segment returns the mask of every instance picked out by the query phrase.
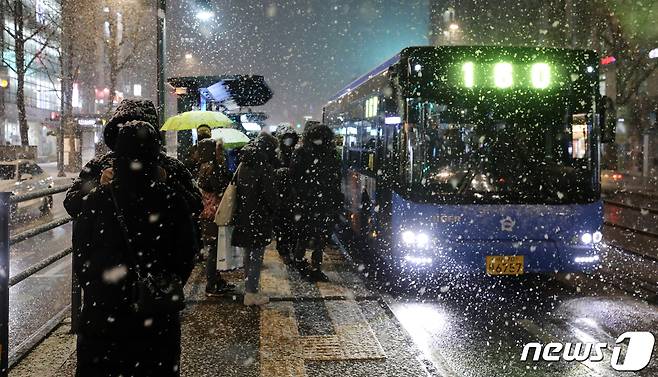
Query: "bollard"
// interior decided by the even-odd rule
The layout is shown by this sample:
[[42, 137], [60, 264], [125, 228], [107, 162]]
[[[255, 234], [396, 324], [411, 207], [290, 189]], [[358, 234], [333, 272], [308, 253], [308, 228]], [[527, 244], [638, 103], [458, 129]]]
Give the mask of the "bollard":
[[8, 374], [8, 366], [9, 316], [9, 241], [10, 193], [2, 192], [0, 194], [0, 377], [6, 377]]

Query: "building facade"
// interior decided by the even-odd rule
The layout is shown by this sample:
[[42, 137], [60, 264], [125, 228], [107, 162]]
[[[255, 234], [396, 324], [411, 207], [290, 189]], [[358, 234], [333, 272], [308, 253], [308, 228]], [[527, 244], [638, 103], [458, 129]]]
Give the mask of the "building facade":
[[[59, 111], [60, 106], [59, 93], [60, 87], [58, 79], [59, 71], [58, 53], [59, 41], [56, 29], [60, 10], [59, 2], [55, 0], [25, 0], [23, 14], [25, 61], [32, 62], [27, 68], [24, 81], [26, 110], [29, 127], [28, 136], [29, 144], [37, 146], [38, 159], [49, 161], [56, 159], [57, 144], [55, 133], [56, 122], [51, 121]], [[4, 144], [20, 145], [21, 141], [16, 100], [18, 81], [16, 61], [15, 24], [15, 10], [3, 2], [2, 17], [2, 63], [0, 67], [0, 76], [6, 85], [0, 90], [5, 103], [0, 99], [0, 118], [0, 142]]]

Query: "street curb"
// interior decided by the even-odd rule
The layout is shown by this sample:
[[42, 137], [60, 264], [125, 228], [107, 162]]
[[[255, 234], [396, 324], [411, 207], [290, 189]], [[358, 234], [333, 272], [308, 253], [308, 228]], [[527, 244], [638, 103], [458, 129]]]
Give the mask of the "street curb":
[[55, 331], [64, 321], [70, 314], [71, 307], [69, 303], [58, 313], [45, 323], [36, 331], [17, 346], [14, 350], [10, 350], [8, 360], [9, 371], [28, 355]]

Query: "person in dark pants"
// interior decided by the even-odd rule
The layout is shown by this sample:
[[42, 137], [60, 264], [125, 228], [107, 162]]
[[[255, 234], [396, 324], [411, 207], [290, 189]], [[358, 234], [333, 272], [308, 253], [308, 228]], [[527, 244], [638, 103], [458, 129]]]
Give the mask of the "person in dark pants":
[[[145, 122], [133, 121], [121, 127], [114, 144], [113, 179], [90, 190], [80, 208], [74, 227], [75, 231], [72, 241], [74, 252], [74, 272], [79, 276], [83, 292], [83, 302], [77, 340], [77, 355], [76, 376], [180, 376], [181, 331], [180, 314], [175, 312], [147, 314], [135, 311], [131, 305], [134, 301], [133, 290], [137, 263], [142, 274], [165, 275], [184, 284], [190, 276], [194, 256], [198, 249], [193, 216], [184, 194], [168, 185], [159, 157], [160, 149], [157, 132]], [[117, 211], [123, 215], [132, 247], [128, 246], [117, 219]]]
[[208, 250], [208, 257], [206, 263], [206, 271], [207, 283], [205, 291], [207, 296], [211, 297], [220, 295], [236, 288], [222, 279], [217, 270], [217, 257], [218, 227], [214, 222], [215, 215], [222, 196], [230, 180], [226, 166], [222, 140], [204, 139], [198, 143], [198, 154], [200, 165], [198, 179], [198, 183], [202, 193], [204, 208], [200, 216], [200, 223], [204, 247]]
[[[296, 219], [299, 240], [295, 252], [295, 264], [302, 275], [307, 276], [316, 281], [328, 281], [327, 277], [321, 270], [324, 248], [328, 243], [340, 209], [342, 205], [342, 195], [340, 191], [340, 161], [333, 142], [333, 133], [328, 126], [316, 123], [306, 124], [302, 139], [302, 146], [294, 152], [291, 168], [292, 183], [296, 190], [296, 202], [294, 219]], [[311, 265], [304, 259], [305, 253], [308, 247], [313, 248]]]
[[[103, 155], [95, 157], [84, 166], [72, 187], [68, 190], [63, 204], [67, 212], [75, 219], [79, 214], [85, 199], [91, 190], [112, 180], [114, 174], [113, 165], [116, 156], [114, 149], [117, 135], [121, 126], [128, 121], [136, 120], [143, 121], [142, 125], [147, 126], [155, 131], [159, 132], [155, 127], [158, 121], [157, 114], [154, 104], [150, 101], [125, 99], [119, 105], [105, 127], [104, 132], [104, 142], [111, 151]], [[197, 216], [202, 209], [201, 193], [192, 176], [182, 163], [175, 158], [169, 156], [160, 150], [157, 157], [160, 165], [164, 170], [166, 178], [166, 183], [182, 196], [186, 201], [191, 211]], [[159, 137], [158, 142], [161, 147], [161, 141]]]
[[244, 248], [245, 288], [244, 305], [263, 305], [269, 302], [269, 298], [258, 293], [260, 273], [265, 248], [272, 240], [274, 218], [279, 201], [275, 185], [273, 167], [276, 163], [276, 153], [277, 143], [276, 138], [266, 133], [262, 133], [241, 149], [240, 162], [237, 172], [237, 208], [233, 218], [234, 228], [232, 235], [232, 245]]
[[278, 167], [275, 172], [279, 197], [281, 201], [281, 205], [277, 212], [275, 224], [275, 234], [277, 242], [277, 250], [285, 264], [292, 262], [294, 250], [297, 242], [295, 222], [294, 219], [294, 189], [290, 174], [290, 168], [294, 151], [300, 137], [292, 127], [285, 125], [280, 125], [275, 132], [279, 143], [278, 154]]

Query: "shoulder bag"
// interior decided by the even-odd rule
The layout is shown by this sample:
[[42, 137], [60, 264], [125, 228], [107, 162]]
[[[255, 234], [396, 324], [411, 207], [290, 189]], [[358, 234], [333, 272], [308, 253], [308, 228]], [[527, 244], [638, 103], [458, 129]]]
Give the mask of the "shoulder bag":
[[116, 216], [127, 248], [127, 261], [132, 265], [135, 277], [134, 281], [131, 288], [131, 306], [134, 312], [143, 315], [157, 315], [177, 313], [185, 308], [185, 300], [183, 288], [183, 284], [175, 274], [163, 272], [157, 273], [143, 272], [137, 259], [138, 251], [134, 249], [132, 244], [129, 230], [126, 222], [117, 200], [114, 190], [110, 184], [110, 191], [116, 212]]
[[216, 212], [214, 221], [219, 226], [228, 226], [232, 224], [237, 205], [237, 180], [241, 165], [240, 163], [229, 184], [225, 190]]

